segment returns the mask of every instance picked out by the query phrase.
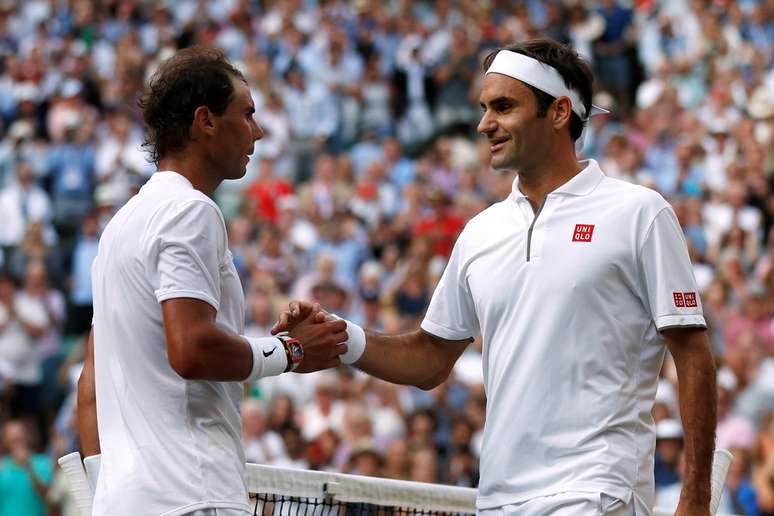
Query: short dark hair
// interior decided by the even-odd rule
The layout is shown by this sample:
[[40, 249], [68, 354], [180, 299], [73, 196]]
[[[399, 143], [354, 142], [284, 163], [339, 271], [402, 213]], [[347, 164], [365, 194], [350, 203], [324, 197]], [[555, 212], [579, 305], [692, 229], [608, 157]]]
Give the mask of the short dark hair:
[[143, 146], [149, 151], [152, 162], [156, 163], [170, 152], [182, 149], [189, 140], [195, 110], [201, 106], [207, 106], [215, 115], [221, 115], [226, 109], [234, 94], [232, 79], [236, 78], [246, 82], [242, 73], [229, 62], [222, 51], [211, 47], [195, 46], [181, 50], [161, 64], [150, 80], [139, 102], [146, 130], [145, 138]]
[[[484, 71], [490, 67], [497, 53], [502, 50], [506, 50], [519, 53], [543, 62], [556, 69], [564, 80], [567, 87], [578, 91], [587, 113], [590, 112], [592, 100], [594, 81], [592, 69], [588, 62], [569, 46], [560, 43], [548, 38], [539, 38], [517, 44], [499, 48], [489, 53], [484, 60]], [[546, 116], [548, 108], [557, 99], [549, 94], [527, 84], [535, 96], [538, 106], [538, 117]], [[570, 134], [573, 140], [577, 140], [580, 136], [585, 123], [574, 111], [571, 116], [570, 129]]]

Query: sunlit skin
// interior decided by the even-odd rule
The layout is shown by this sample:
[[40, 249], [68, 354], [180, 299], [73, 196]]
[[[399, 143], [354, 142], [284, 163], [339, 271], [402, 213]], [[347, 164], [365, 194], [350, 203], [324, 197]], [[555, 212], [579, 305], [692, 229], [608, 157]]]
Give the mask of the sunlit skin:
[[263, 137], [263, 132], [254, 117], [255, 108], [249, 88], [244, 82], [238, 79], [232, 79], [234, 90], [233, 96], [225, 111], [220, 116], [214, 115], [214, 119], [216, 131], [211, 134], [208, 142], [211, 150], [210, 155], [215, 161], [212, 166], [221, 170], [223, 179], [238, 179], [244, 176], [246, 172], [246, 166], [253, 151], [256, 141]]
[[237, 78], [232, 78], [233, 93], [227, 107], [221, 115], [217, 115], [205, 106], [200, 106], [195, 110], [191, 131], [191, 142], [179, 151], [173, 152], [159, 160], [158, 170], [175, 170], [188, 178], [195, 188], [211, 196], [221, 182], [228, 179], [239, 179], [245, 175], [248, 162], [256, 141], [262, 138], [264, 134], [254, 117], [255, 108], [247, 83]]
[[538, 104], [533, 92], [523, 82], [502, 74], [491, 73], [486, 75], [479, 101], [484, 112], [477, 130], [487, 137], [490, 143], [491, 165], [495, 170], [514, 170], [519, 173], [519, 188], [527, 196], [534, 207], [540, 204], [545, 195], [568, 181], [584, 167], [577, 162], [573, 141], [568, 131], [572, 112], [570, 100], [566, 97], [560, 97], [552, 103], [544, 117], [538, 117]]

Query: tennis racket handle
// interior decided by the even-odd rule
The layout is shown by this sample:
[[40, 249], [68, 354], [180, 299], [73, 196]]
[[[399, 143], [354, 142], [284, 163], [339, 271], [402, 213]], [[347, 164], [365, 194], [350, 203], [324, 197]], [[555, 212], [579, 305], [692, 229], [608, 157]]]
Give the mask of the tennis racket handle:
[[64, 473], [67, 480], [70, 485], [70, 490], [73, 495], [77, 507], [81, 516], [90, 516], [93, 502], [92, 492], [82, 463], [80, 453], [74, 452], [60, 458], [58, 462]]
[[732, 461], [732, 455], [729, 451], [722, 449], [717, 449], [714, 454], [711, 476], [711, 492], [710, 511], [713, 516], [717, 513], [726, 478]]

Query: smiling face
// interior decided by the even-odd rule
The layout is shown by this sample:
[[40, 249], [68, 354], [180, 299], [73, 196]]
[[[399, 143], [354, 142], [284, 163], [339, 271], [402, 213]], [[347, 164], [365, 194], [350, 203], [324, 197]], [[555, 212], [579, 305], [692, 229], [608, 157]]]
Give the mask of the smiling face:
[[239, 179], [245, 175], [249, 156], [253, 152], [256, 141], [262, 138], [264, 133], [254, 118], [255, 109], [248, 86], [241, 80], [237, 78], [231, 78], [234, 90], [232, 97], [225, 111], [220, 115], [214, 115], [215, 129], [212, 134], [210, 145], [213, 161], [222, 175], [222, 179]]
[[489, 139], [491, 158], [491, 167], [496, 170], [516, 170], [523, 172], [530, 170], [545, 159], [552, 137], [552, 127], [548, 116], [538, 117], [538, 105], [534, 93], [522, 82], [499, 73], [488, 73], [485, 78], [479, 101], [484, 113], [477, 129]]

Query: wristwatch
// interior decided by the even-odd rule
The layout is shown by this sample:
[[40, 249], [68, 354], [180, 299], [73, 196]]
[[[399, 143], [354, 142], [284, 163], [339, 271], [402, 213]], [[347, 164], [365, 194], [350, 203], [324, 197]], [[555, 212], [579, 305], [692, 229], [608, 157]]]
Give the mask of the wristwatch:
[[279, 339], [285, 349], [287, 360], [287, 366], [284, 372], [294, 371], [299, 366], [303, 359], [304, 355], [303, 347], [298, 340], [286, 333], [282, 333], [275, 336]]

